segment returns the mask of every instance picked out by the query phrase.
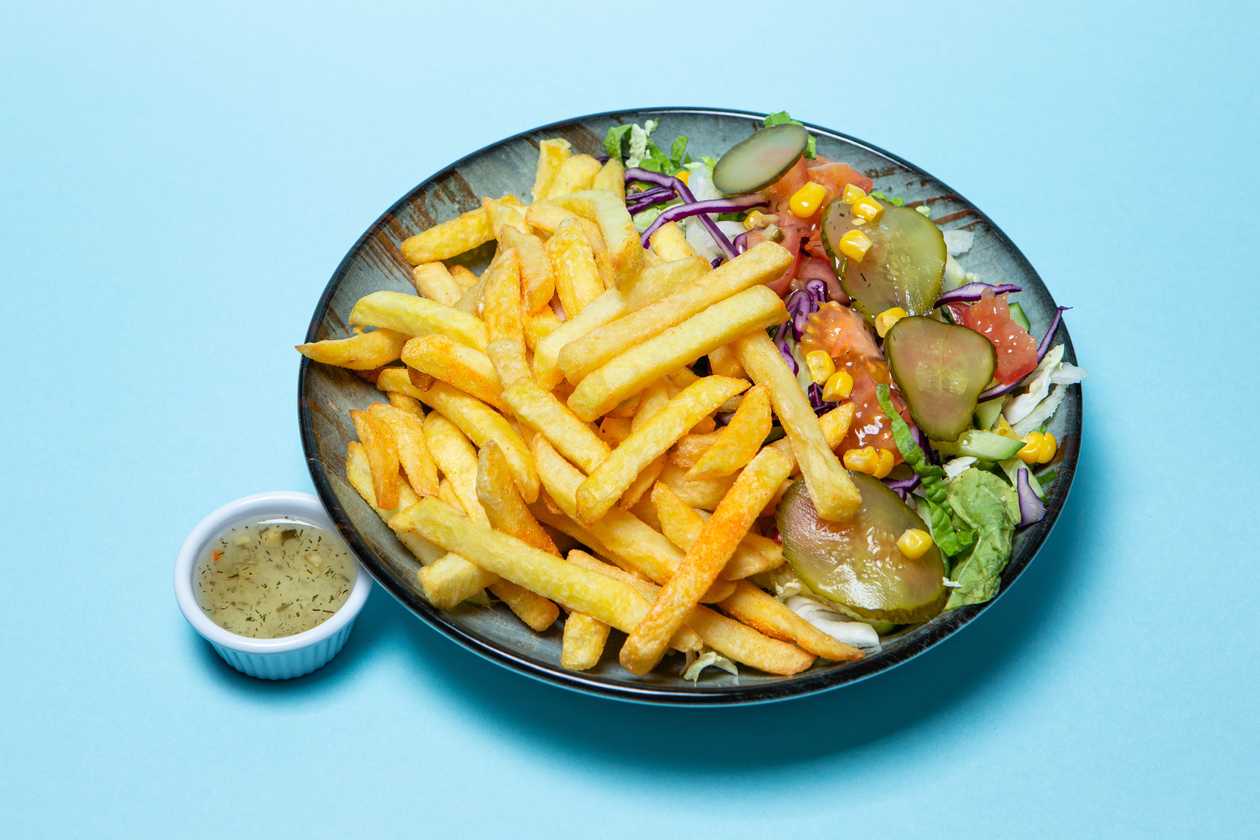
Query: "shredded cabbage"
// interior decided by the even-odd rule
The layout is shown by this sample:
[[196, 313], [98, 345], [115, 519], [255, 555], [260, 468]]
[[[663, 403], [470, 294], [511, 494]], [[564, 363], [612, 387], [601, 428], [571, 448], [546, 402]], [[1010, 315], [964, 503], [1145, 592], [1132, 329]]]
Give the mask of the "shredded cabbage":
[[1013, 431], [1021, 437], [1037, 429], [1050, 420], [1066, 396], [1067, 386], [1063, 385], [1055, 385], [1047, 398], [1041, 401], [1034, 410], [1023, 419], [1017, 423], [1012, 424]]
[[704, 669], [711, 667], [716, 667], [732, 675], [738, 680], [739, 672], [735, 663], [711, 650], [707, 650], [697, 656], [692, 652], [688, 652], [688, 657], [682, 677], [696, 683]]
[[788, 598], [785, 603], [791, 610], [820, 631], [839, 641], [867, 651], [878, 651], [880, 647], [879, 635], [871, 625], [865, 622], [855, 621], [812, 598], [797, 595]]
[[942, 467], [945, 473], [946, 480], [948, 481], [956, 478], [977, 462], [977, 458], [970, 456], [959, 456], [943, 464]]
[[1028, 378], [1025, 391], [1012, 399], [1003, 409], [1003, 415], [1012, 424], [1021, 420], [1033, 411], [1040, 402], [1048, 396], [1051, 385], [1051, 376], [1060, 363], [1064, 352], [1064, 347], [1060, 344], [1051, 349]]

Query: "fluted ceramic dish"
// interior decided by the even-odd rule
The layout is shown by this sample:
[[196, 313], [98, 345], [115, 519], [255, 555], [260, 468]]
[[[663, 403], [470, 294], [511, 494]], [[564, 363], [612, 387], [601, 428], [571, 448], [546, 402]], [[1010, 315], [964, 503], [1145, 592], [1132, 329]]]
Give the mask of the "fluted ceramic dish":
[[[598, 668], [578, 674], [560, 668], [561, 626], [539, 636], [524, 626], [505, 608], [464, 607], [448, 613], [427, 604], [416, 585], [417, 562], [345, 480], [344, 459], [347, 443], [355, 437], [348, 411], [382, 399], [372, 386], [343, 370], [302, 360], [299, 376], [299, 412], [301, 436], [314, 484], [332, 519], [373, 577], [424, 623], [473, 652], [522, 674], [570, 689], [631, 701], [691, 705], [739, 704], [786, 699], [834, 688], [875, 675], [922, 653], [965, 626], [994, 602], [957, 609], [885, 640], [881, 652], [850, 665], [820, 662], [808, 671], [789, 677], [768, 676], [744, 667], [737, 678], [709, 668], [695, 684], [681, 677], [681, 657], [669, 656], [653, 674], [635, 678], [616, 663], [621, 637], [615, 631]], [[479, 205], [479, 196], [513, 193], [527, 200], [533, 178], [539, 140], [557, 136], [567, 139], [577, 151], [598, 154], [609, 125], [657, 119], [665, 146], [676, 135], [687, 134], [692, 154], [719, 154], [759, 126], [762, 114], [706, 108], [648, 108], [591, 115], [540, 127], [487, 146], [448, 166], [410, 190], [368, 228], [339, 265], [316, 303], [306, 341], [347, 336], [347, 315], [358, 297], [377, 290], [411, 290], [410, 269], [397, 248], [405, 237]], [[1016, 283], [1025, 289], [1019, 298], [1038, 338], [1052, 319], [1056, 303], [1024, 255], [988, 217], [954, 190], [912, 164], [852, 137], [810, 124], [820, 154], [849, 163], [873, 178], [878, 190], [929, 206], [932, 218], [945, 230], [969, 230], [975, 242], [960, 262], [986, 280]], [[1062, 443], [1063, 462], [1048, 497], [1046, 518], [1016, 535], [1013, 555], [1002, 577], [999, 598], [1030, 563], [1055, 523], [1068, 495], [1078, 458], [1082, 418], [1081, 388], [1072, 386], [1051, 427]], [[492, 243], [456, 260], [480, 272], [494, 252]], [[1055, 340], [1065, 345], [1064, 361], [1077, 361], [1065, 326]]]

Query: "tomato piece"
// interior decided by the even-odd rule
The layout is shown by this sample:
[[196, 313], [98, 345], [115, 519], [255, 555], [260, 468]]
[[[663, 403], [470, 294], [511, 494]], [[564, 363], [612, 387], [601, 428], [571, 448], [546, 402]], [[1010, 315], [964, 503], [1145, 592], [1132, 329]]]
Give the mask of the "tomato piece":
[[997, 359], [994, 379], [1000, 384], [1010, 384], [1018, 381], [1034, 370], [1037, 364], [1037, 343], [1025, 329], [1011, 318], [1006, 295], [995, 295], [990, 291], [985, 291], [979, 301], [966, 307], [951, 307], [951, 311], [961, 324], [985, 336], [993, 344]]

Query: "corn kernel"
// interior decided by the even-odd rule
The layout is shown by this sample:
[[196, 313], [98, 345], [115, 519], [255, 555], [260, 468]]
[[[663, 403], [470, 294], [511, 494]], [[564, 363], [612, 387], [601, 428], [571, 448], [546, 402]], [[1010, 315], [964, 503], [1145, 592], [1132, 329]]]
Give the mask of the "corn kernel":
[[888, 476], [894, 467], [895, 459], [891, 450], [884, 448], [879, 448], [877, 451], [878, 462], [875, 477], [882, 479]]
[[847, 399], [851, 394], [854, 384], [852, 376], [846, 371], [841, 370], [833, 372], [827, 379], [823, 388], [823, 400], [831, 402]]
[[878, 456], [874, 447], [866, 446], [867, 447], [848, 449], [843, 456], [843, 464], [849, 470], [874, 476], [878, 468]]
[[1018, 452], [1018, 457], [1027, 464], [1044, 464], [1052, 460], [1057, 451], [1057, 442], [1052, 433], [1031, 432], [1022, 439], [1026, 445]]
[[867, 193], [861, 188], [853, 184], [846, 184], [843, 190], [841, 198], [844, 203], [851, 205], [860, 200], [867, 197]]
[[768, 214], [757, 209], [753, 209], [747, 213], [744, 219], [743, 224], [744, 229], [750, 231], [756, 229], [764, 228], [778, 221], [778, 216], [775, 214]]
[[684, 168], [677, 173], [675, 177], [676, 177], [685, 185], [689, 183], [690, 171]]
[[907, 317], [908, 313], [902, 307], [891, 307], [878, 314], [875, 320], [875, 328], [880, 338], [884, 338], [894, 324], [903, 318]]
[[884, 211], [883, 206], [877, 201], [868, 197], [864, 197], [855, 202], [852, 206], [854, 215], [869, 222], [873, 222], [879, 219]]
[[911, 528], [903, 532], [897, 541], [897, 546], [900, 552], [907, 558], [913, 560], [920, 558], [932, 547], [933, 541], [929, 533], [921, 529]]
[[820, 385], [824, 384], [835, 371], [834, 361], [826, 351], [820, 350], [814, 350], [806, 354], [805, 361], [812, 381]]
[[789, 208], [793, 215], [803, 219], [810, 218], [816, 214], [820, 208], [827, 195], [826, 189], [820, 184], [810, 181], [795, 192], [789, 200]]
[[872, 245], [872, 240], [861, 230], [853, 229], [845, 233], [839, 240], [839, 249], [844, 256], [857, 262], [861, 262]]

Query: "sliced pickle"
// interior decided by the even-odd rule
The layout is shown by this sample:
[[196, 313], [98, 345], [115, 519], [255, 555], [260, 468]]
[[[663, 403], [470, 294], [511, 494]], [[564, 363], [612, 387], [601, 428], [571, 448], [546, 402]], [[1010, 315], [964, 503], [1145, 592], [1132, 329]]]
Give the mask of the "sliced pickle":
[[[824, 210], [821, 221], [822, 240], [835, 265], [837, 276], [856, 307], [870, 320], [888, 308], [899, 307], [913, 315], [929, 313], [941, 291], [947, 255], [943, 234], [933, 222], [911, 208], [887, 206], [877, 222], [855, 225], [851, 207], [839, 199], [831, 201]], [[845, 258], [838, 246], [841, 236], [857, 228], [873, 241], [861, 262]]]
[[838, 524], [820, 519], [802, 479], [793, 483], [782, 498], [776, 513], [785, 558], [799, 577], [815, 594], [866, 620], [898, 623], [920, 623], [939, 613], [948, 599], [942, 559], [935, 545], [917, 559], [910, 560], [897, 548], [897, 539], [909, 528], [925, 529], [924, 523], [896, 494], [877, 479], [861, 474], [851, 475], [862, 495], [862, 507], [852, 518]]
[[713, 170], [713, 185], [725, 195], [743, 194], [759, 190], [775, 182], [792, 167], [805, 151], [808, 141], [808, 133], [801, 125], [783, 124], [758, 130], [752, 135], [729, 149], [719, 160]]
[[986, 337], [966, 327], [944, 323], [928, 317], [906, 317], [897, 322], [885, 336], [884, 352], [893, 376], [906, 401], [915, 423], [933, 440], [952, 441], [971, 428], [979, 396], [991, 380], [997, 362], [993, 346]]

